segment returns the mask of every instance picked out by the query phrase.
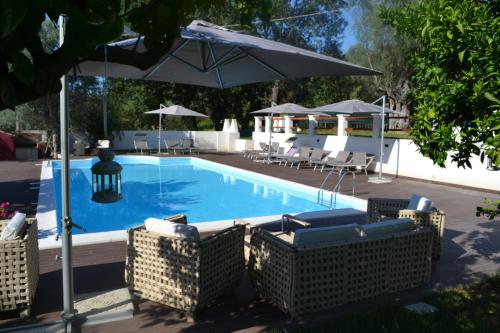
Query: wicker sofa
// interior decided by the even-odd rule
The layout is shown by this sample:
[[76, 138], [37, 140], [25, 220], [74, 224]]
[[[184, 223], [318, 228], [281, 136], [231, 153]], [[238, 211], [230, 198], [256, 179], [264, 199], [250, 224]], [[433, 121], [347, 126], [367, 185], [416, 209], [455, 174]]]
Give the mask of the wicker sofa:
[[[37, 223], [35, 219], [27, 219], [28, 227], [24, 236], [22, 239], [6, 240], [0, 240], [0, 311], [4, 311], [19, 310], [21, 317], [25, 317], [30, 316], [31, 309], [38, 284], [39, 276], [39, 251], [38, 253]], [[3, 219], [0, 223], [0, 234], [9, 221]]]
[[126, 281], [130, 290], [142, 297], [186, 312], [189, 319], [196, 320], [196, 315], [200, 310], [218, 297], [234, 288], [239, 282], [245, 268], [244, 249], [244, 239], [245, 227], [241, 225], [235, 225], [207, 238], [197, 241], [164, 236], [160, 234], [148, 231], [142, 226], [128, 230], [128, 254], [126, 264]]
[[252, 229], [249, 266], [249, 274], [257, 295], [265, 299], [293, 317], [300, 314], [324, 310], [345, 304], [422, 285], [429, 281], [431, 270], [432, 229], [418, 226], [416, 230], [378, 237], [355, 240], [308, 248], [295, 248], [291, 240], [294, 235], [280, 235], [258, 228]]
[[442, 211], [434, 207], [428, 212], [407, 209], [410, 199], [370, 198], [369, 197], [367, 206], [368, 223], [375, 223], [387, 218], [391, 219], [396, 218], [408, 218], [412, 219], [419, 225], [431, 227], [434, 233], [432, 254], [433, 260], [440, 260], [441, 248], [445, 219], [445, 213]]

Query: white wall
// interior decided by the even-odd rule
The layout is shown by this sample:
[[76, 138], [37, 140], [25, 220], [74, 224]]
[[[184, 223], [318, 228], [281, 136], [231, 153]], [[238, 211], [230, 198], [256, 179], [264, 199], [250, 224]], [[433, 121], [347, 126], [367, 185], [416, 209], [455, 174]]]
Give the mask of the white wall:
[[[383, 169], [384, 173], [404, 176], [426, 180], [436, 181], [491, 190], [500, 191], [500, 171], [490, 171], [486, 169], [486, 163], [482, 163], [477, 155], [471, 159], [472, 169], [458, 168], [449, 158], [444, 169], [434, 165], [430, 159], [422, 156], [410, 139], [384, 139], [384, 154]], [[379, 156], [380, 150], [380, 140], [369, 137], [356, 137], [352, 136], [346, 137], [315, 135], [297, 135], [296, 146], [307, 146], [316, 147], [335, 152], [340, 150], [355, 151], [363, 151]], [[259, 142], [269, 142], [269, 133], [254, 133], [253, 138], [257, 150]], [[291, 136], [281, 133], [273, 133], [273, 141], [279, 141], [284, 148], [291, 145], [283, 142]], [[372, 169], [378, 172], [379, 164], [378, 157]]]
[[[165, 149], [164, 140], [179, 140], [187, 138], [190, 138], [194, 140], [194, 145], [202, 149], [207, 149], [221, 151], [235, 151], [235, 140], [239, 138], [239, 133], [234, 133], [215, 131], [162, 131], [161, 140], [162, 149]], [[133, 143], [136, 133], [145, 133], [149, 148], [154, 149], [158, 149], [158, 131], [121, 131], [118, 133], [114, 133], [114, 138], [112, 141], [113, 149], [118, 150], [134, 150], [134, 143]]]

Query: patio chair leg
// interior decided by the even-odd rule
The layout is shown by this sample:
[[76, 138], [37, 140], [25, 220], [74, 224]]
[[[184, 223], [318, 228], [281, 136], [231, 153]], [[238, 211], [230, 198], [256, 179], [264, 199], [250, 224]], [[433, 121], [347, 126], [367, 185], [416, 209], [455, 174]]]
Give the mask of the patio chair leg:
[[27, 319], [31, 317], [31, 307], [27, 307], [27, 308], [21, 311], [19, 315], [20, 317], [20, 319]]
[[191, 323], [195, 323], [198, 319], [198, 311], [188, 311], [187, 310], [186, 315], [187, 322]]
[[351, 174], [353, 175], [352, 182], [352, 196], [356, 195], [355, 194], [356, 177], [356, 176], [354, 172]]

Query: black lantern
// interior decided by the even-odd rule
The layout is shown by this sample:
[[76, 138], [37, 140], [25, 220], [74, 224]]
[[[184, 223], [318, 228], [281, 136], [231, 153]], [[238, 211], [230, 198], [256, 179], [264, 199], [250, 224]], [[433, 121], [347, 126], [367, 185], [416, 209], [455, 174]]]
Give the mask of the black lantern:
[[92, 187], [93, 193], [91, 199], [96, 202], [103, 203], [113, 203], [122, 199], [121, 188], [121, 174], [122, 166], [113, 160], [114, 154], [110, 149], [100, 149], [98, 155], [100, 161], [94, 164], [91, 169], [92, 173]]

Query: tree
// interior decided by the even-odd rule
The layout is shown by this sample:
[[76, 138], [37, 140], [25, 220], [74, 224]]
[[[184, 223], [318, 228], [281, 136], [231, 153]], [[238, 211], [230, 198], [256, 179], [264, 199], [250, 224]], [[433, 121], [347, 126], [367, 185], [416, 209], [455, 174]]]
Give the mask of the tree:
[[[382, 93], [388, 97], [388, 107], [409, 116], [411, 107], [411, 101], [408, 97], [411, 90], [411, 76], [413, 71], [409, 61], [413, 46], [413, 37], [400, 38], [392, 33], [394, 29], [380, 19], [380, 10], [384, 7], [392, 8], [415, 2], [415, 0], [351, 0], [350, 3], [356, 14], [354, 27], [357, 43], [347, 51], [347, 60], [381, 71], [384, 75], [362, 78], [357, 79], [365, 88], [368, 100], [377, 99]], [[408, 128], [408, 121], [403, 119], [391, 120], [393, 127]]]
[[[193, 18], [193, 14], [200, 10], [206, 10], [211, 7], [222, 8], [229, 2], [222, 0], [202, 0], [164, 1], [160, 0], [134, 1], [109, 0], [105, 1], [77, 1], [67, 0], [57, 1], [1, 0], [0, 5], [0, 80], [0, 110], [11, 108], [46, 95], [59, 92], [61, 86], [59, 78], [80, 62], [84, 60], [103, 59], [103, 48], [99, 46], [118, 38], [122, 33], [125, 24], [145, 38], [144, 42], [148, 50], [142, 53], [118, 48], [108, 48], [108, 61], [134, 66], [143, 69], [148, 68], [157, 62], [164, 53], [169, 50], [174, 39], [178, 36], [180, 27], [185, 25]], [[65, 41], [61, 48], [45, 50], [39, 33], [47, 16], [54, 23], [62, 13], [68, 17]], [[267, 19], [270, 13], [268, 1], [246, 0], [232, 0], [242, 23], [249, 23], [252, 17], [257, 16]]]
[[382, 18], [396, 28], [400, 37], [415, 38], [416, 48], [412, 57], [414, 90], [412, 96], [417, 104], [413, 113], [411, 137], [423, 155], [429, 157], [437, 164], [443, 167], [450, 151], [452, 161], [463, 167], [471, 167], [470, 159], [473, 155], [488, 156], [496, 165], [500, 167], [500, 47], [500, 5], [499, 1], [441, 0], [423, 0], [418, 3], [384, 11]]

